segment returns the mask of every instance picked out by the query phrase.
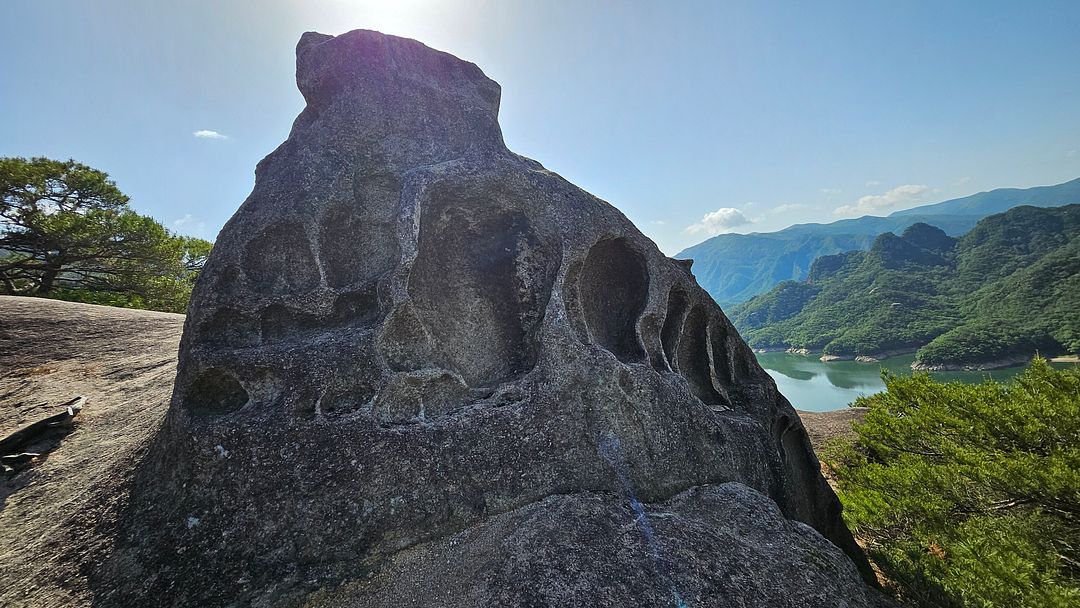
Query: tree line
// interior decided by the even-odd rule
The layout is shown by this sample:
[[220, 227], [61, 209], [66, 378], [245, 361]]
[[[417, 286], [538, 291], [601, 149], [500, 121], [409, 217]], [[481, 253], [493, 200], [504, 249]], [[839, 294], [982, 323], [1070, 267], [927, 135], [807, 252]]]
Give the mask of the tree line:
[[138, 214], [129, 207], [130, 200], [105, 173], [72, 160], [64, 161], [42, 158], [0, 157], [0, 294], [50, 297], [60, 299], [184, 313], [195, 281], [213, 245], [204, 239], [174, 234], [154, 218]]

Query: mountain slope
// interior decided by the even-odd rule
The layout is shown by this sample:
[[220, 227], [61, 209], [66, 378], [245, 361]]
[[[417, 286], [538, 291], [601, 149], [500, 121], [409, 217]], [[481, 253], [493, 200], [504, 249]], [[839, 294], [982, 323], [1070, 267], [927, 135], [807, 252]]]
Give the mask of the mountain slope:
[[887, 232], [878, 236], [869, 250], [821, 257], [812, 264], [807, 282], [786, 281], [732, 310], [732, 320], [752, 346], [763, 348], [804, 348], [839, 357], [879, 356], [892, 351], [918, 349], [915, 362], [924, 367], [985, 366], [1030, 356], [1036, 349], [1048, 354], [1080, 351], [1080, 204], [1057, 208], [1020, 207], [983, 219], [965, 236], [955, 240], [939, 229], [920, 222], [910, 227], [900, 236]]
[[724, 307], [745, 301], [768, 290], [781, 281], [806, 279], [811, 263], [818, 257], [844, 252], [869, 249], [877, 235], [887, 232], [899, 233], [914, 224], [922, 222], [934, 225], [953, 237], [964, 234], [982, 218], [1021, 205], [1053, 207], [1080, 202], [1080, 178], [1063, 184], [1025, 189], [1001, 189], [897, 212], [887, 217], [867, 216], [824, 224], [800, 224], [773, 233], [731, 234], [719, 235], [681, 252], [674, 257], [694, 260], [694, 271], [700, 284]]

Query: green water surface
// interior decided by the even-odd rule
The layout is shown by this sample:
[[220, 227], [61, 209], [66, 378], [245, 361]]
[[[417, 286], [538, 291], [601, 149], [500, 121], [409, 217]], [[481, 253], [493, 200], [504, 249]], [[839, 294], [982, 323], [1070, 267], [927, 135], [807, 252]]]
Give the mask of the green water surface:
[[[837, 361], [825, 363], [818, 360], [818, 355], [805, 356], [779, 352], [757, 353], [758, 362], [775, 380], [780, 391], [796, 409], [811, 411], [828, 411], [845, 407], [858, 397], [879, 392], [885, 388], [880, 376], [882, 367], [896, 374], [910, 375], [914, 355], [909, 355], [889, 358], [877, 363], [860, 363], [852, 361]], [[1000, 381], [1008, 380], [1023, 370], [1024, 366], [999, 370], [967, 372], [932, 372], [932, 376], [941, 381], [958, 381], [968, 383], [977, 383], [989, 378]], [[1055, 362], [1054, 367], [1065, 367], [1076, 364]]]

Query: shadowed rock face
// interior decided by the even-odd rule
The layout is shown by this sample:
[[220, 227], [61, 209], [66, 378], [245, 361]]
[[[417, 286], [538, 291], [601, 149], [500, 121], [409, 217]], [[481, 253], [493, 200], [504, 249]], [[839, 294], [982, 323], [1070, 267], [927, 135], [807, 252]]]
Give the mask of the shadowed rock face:
[[[135, 483], [121, 543], [97, 580], [105, 604], [270, 605], [298, 601], [313, 590], [359, 580], [340, 589], [354, 605], [394, 604], [396, 567], [413, 582], [419, 605], [472, 605], [493, 584], [520, 603], [590, 602], [567, 580], [597, 579], [612, 588], [609, 602], [631, 603], [645, 584], [675, 585], [690, 606], [720, 589], [750, 605], [787, 605], [760, 589], [788, 590], [792, 605], [818, 605], [817, 599], [782, 581], [762, 587], [732, 583], [733, 556], [746, 552], [793, 574], [831, 563], [827, 579], [857, 607], [873, 601], [848, 560], [817, 534], [786, 520], [804, 522], [866, 566], [839, 516], [840, 505], [821, 477], [800, 420], [715, 303], [697, 285], [686, 265], [667, 258], [616, 209], [504, 147], [497, 119], [500, 89], [474, 65], [406, 39], [358, 30], [336, 37], [307, 33], [297, 47], [297, 82], [307, 102], [287, 141], [258, 165], [254, 191], [222, 231], [193, 297], [184, 332], [172, 407]], [[469, 581], [456, 598], [445, 598], [440, 544], [474, 529], [493, 541], [481, 554], [512, 561], [519, 572]], [[555, 522], [568, 535], [612, 547], [609, 561], [568, 554], [574, 570], [530, 575], [530, 563], [546, 563], [543, 528]], [[764, 528], [759, 540], [733, 540], [742, 529], [707, 510], [711, 500], [760, 511]], [[798, 531], [788, 551], [763, 547], [770, 530], [785, 540]], [[666, 587], [655, 590], [645, 605], [664, 605], [674, 597]], [[657, 509], [674, 516], [670, 524], [647, 526]], [[473, 561], [473, 544], [447, 558]], [[558, 506], [552, 519], [538, 518], [548, 504]], [[689, 492], [723, 499], [674, 499]], [[807, 545], [825, 562], [806, 558]], [[784, 517], [766, 515], [774, 502]]]

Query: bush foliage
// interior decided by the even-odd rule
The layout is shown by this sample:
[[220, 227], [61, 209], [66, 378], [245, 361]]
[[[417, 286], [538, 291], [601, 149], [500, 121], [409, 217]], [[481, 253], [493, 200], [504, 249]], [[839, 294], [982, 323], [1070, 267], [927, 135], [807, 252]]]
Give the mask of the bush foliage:
[[104, 304], [181, 312], [185, 310], [194, 281], [212, 245], [201, 239], [174, 235], [154, 219], [137, 213], [128, 207], [128, 199], [104, 173], [74, 161], [60, 161], [43, 158], [0, 158], [0, 293], [42, 296]]
[[1030, 368], [1007, 384], [990, 381], [975, 385], [936, 382], [923, 373], [910, 377], [885, 376], [887, 391], [856, 401], [855, 405], [869, 407], [864, 423], [856, 425], [856, 439], [831, 446], [824, 458], [835, 473], [847, 523], [867, 547], [869, 555], [909, 602], [921, 606], [1036, 608], [1080, 606], [1080, 368], [1057, 370], [1038, 357]]

